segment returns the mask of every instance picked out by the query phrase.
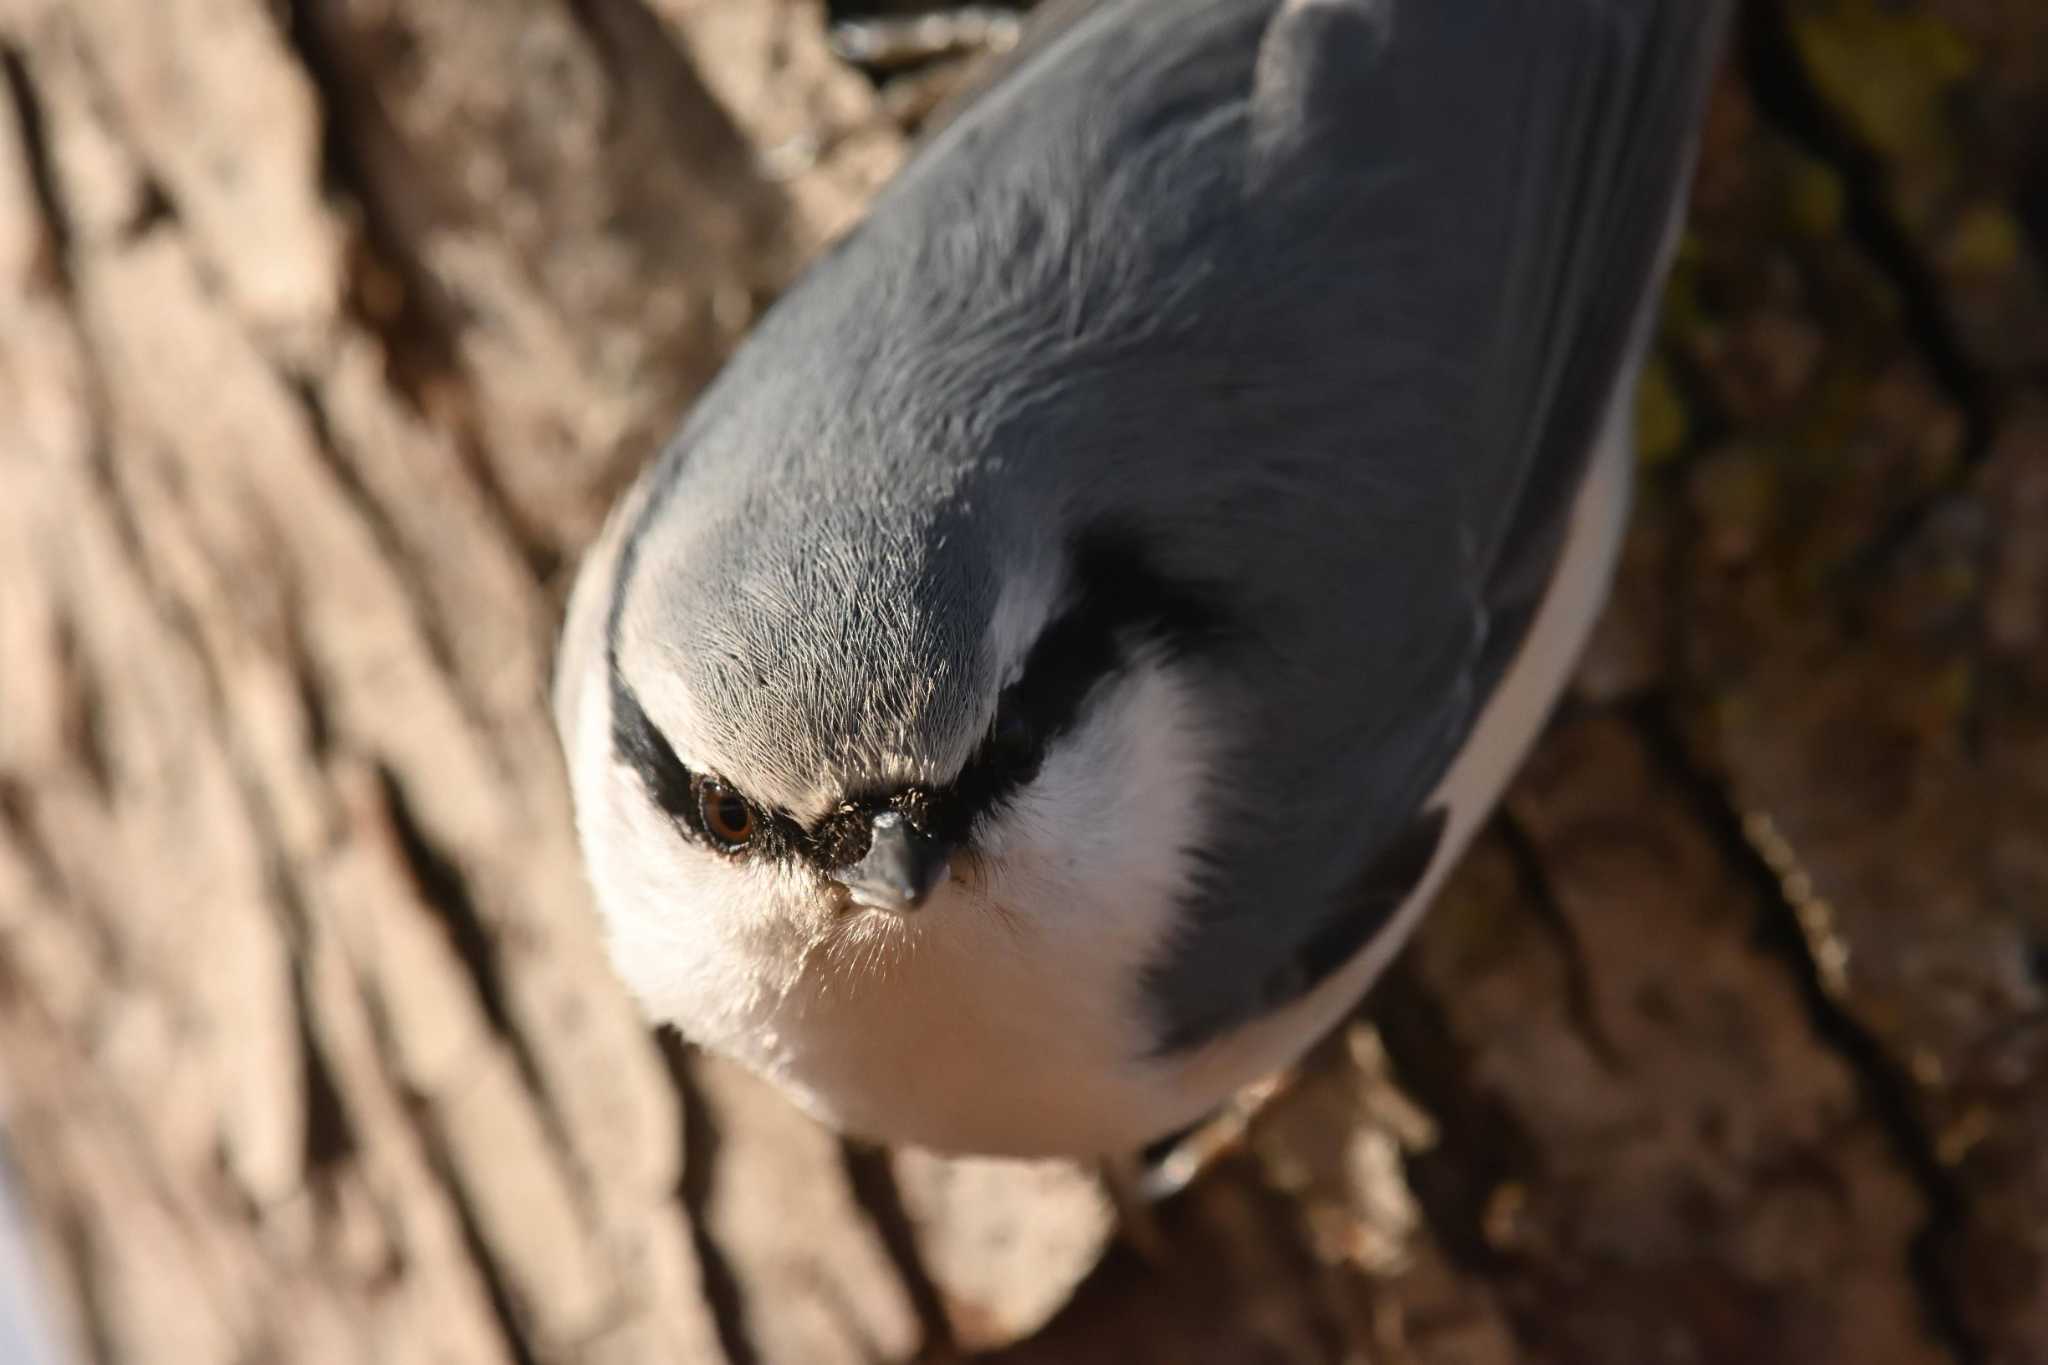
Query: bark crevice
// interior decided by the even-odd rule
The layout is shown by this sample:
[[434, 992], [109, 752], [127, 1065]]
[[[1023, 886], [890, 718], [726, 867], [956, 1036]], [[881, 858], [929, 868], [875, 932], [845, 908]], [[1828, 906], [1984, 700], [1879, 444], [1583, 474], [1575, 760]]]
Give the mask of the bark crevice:
[[1888, 167], [1823, 95], [1806, 66], [1792, 32], [1787, 0], [1744, 0], [1735, 44], [1756, 106], [1780, 132], [1833, 170], [1845, 190], [1844, 236], [1882, 273], [1900, 301], [1905, 331], [1946, 397], [1961, 414], [1964, 428], [1957, 460], [1935, 488], [1908, 504], [1872, 535], [1852, 567], [1852, 577], [1864, 577], [1882, 568], [1914, 540], [1945, 499], [1964, 487], [1991, 451], [2007, 401], [2002, 383], [1973, 357], [1949, 315], [1938, 273], [1890, 200]]
[[690, 1048], [671, 1029], [661, 1029], [659, 1040], [669, 1076], [682, 1106], [683, 1154], [680, 1197], [699, 1268], [703, 1293], [711, 1309], [726, 1365], [767, 1365], [749, 1334], [747, 1291], [711, 1232], [710, 1206], [715, 1190], [720, 1137], [714, 1113], [690, 1071]]
[[1956, 1280], [1952, 1253], [1970, 1223], [1969, 1197], [1938, 1157], [1936, 1141], [1924, 1122], [1910, 1075], [1879, 1038], [1828, 987], [1827, 978], [1780, 875], [1746, 830], [1741, 807], [1724, 782], [1698, 760], [1662, 698], [1648, 698], [1636, 704], [1632, 721], [1646, 748], [1756, 904], [1758, 945], [1780, 963], [1796, 988], [1814, 1034], [1851, 1071], [1865, 1105], [1883, 1133], [1896, 1160], [1925, 1201], [1928, 1216], [1907, 1247], [1908, 1268], [1929, 1329], [1959, 1365], [1989, 1365], [1991, 1357], [1963, 1309], [1963, 1292]]

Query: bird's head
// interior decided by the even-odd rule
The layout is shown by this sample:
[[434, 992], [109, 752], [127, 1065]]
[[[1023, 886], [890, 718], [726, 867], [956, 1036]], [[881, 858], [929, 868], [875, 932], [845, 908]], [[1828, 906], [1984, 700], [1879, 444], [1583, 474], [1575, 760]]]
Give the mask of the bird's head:
[[[979, 511], [972, 497], [906, 499], [892, 519], [871, 498], [805, 497], [803, 479], [779, 480], [772, 504], [724, 493], [714, 455], [696, 478], [688, 464], [615, 532], [599, 644], [583, 652], [564, 722], [591, 871], [621, 972], [656, 1015], [777, 1075], [825, 1115], [856, 1130], [962, 1146], [1112, 1147], [1128, 1135], [1064, 1130], [1041, 1097], [1063, 1089], [1100, 1121], [1088, 1076], [1107, 1086], [1152, 1047], [1142, 976], [1170, 937], [1197, 869], [1210, 750], [1202, 721], [1201, 658], [1224, 624], [1212, 595], [1161, 571], [1137, 527], [1061, 525], [1055, 508]], [[998, 1075], [1039, 1117], [1000, 1114], [974, 1080]]]

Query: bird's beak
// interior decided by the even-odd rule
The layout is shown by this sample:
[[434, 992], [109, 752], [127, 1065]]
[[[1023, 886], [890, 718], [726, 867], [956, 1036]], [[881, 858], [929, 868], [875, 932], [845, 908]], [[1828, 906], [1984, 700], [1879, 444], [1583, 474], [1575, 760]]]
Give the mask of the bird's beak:
[[867, 855], [838, 874], [857, 902], [896, 913], [915, 911], [947, 876], [951, 845], [913, 828], [897, 810], [876, 814], [871, 823], [871, 840]]

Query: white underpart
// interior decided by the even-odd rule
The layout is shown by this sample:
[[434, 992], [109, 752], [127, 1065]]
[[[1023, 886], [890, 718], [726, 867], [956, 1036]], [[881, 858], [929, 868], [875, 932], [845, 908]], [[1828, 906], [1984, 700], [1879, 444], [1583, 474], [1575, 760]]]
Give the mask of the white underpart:
[[839, 953], [837, 964], [814, 960], [801, 985], [806, 1005], [784, 1039], [790, 1066], [781, 1076], [811, 1109], [857, 1131], [943, 1148], [1031, 1153], [1101, 1150], [1126, 1113], [1137, 1077], [1130, 1069], [1150, 1038], [1140, 980], [1145, 965], [1157, 960], [1188, 890], [1186, 849], [1199, 837], [1203, 724], [1171, 673], [1144, 658], [1096, 698], [1081, 726], [1050, 755], [1038, 777], [977, 841], [976, 855], [958, 861], [953, 880], [907, 922], [873, 914], [852, 926], [873, 936], [873, 948]]
[[1302, 999], [1159, 1069], [1146, 1139], [1199, 1119], [1234, 1091], [1288, 1064], [1343, 1018], [1402, 947], [1526, 756], [1573, 672], [1609, 591], [1626, 526], [1633, 463], [1632, 416], [1635, 387], [1633, 371], [1617, 387], [1574, 507], [1561, 558], [1520, 650], [1482, 711], [1479, 721], [1427, 804], [1447, 809], [1446, 831], [1427, 874], [1386, 925], [1351, 960]]
[[1206, 724], [1171, 671], [1143, 654], [1094, 696], [1079, 726], [1051, 753], [1036, 779], [986, 828], [921, 910], [905, 917], [843, 903], [822, 876], [723, 857], [683, 838], [610, 755], [601, 689], [581, 699], [576, 779], [582, 835], [616, 967], [647, 1010], [691, 1038], [767, 1074], [819, 1118], [854, 1133], [942, 1148], [1038, 1154], [1112, 1149], [1142, 1119], [1148, 1090], [1137, 1060], [1153, 1046], [1140, 984], [1145, 965], [1157, 960], [1187, 892], [1188, 850], [1200, 836]]

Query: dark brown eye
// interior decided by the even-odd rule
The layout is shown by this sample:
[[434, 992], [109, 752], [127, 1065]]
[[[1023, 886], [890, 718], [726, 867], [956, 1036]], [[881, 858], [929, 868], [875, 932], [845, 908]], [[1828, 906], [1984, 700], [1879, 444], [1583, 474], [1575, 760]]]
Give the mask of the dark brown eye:
[[756, 816], [750, 805], [732, 789], [714, 780], [706, 779], [700, 782], [698, 792], [698, 808], [704, 827], [716, 843], [729, 850], [737, 850], [745, 847], [753, 837], [756, 829]]

